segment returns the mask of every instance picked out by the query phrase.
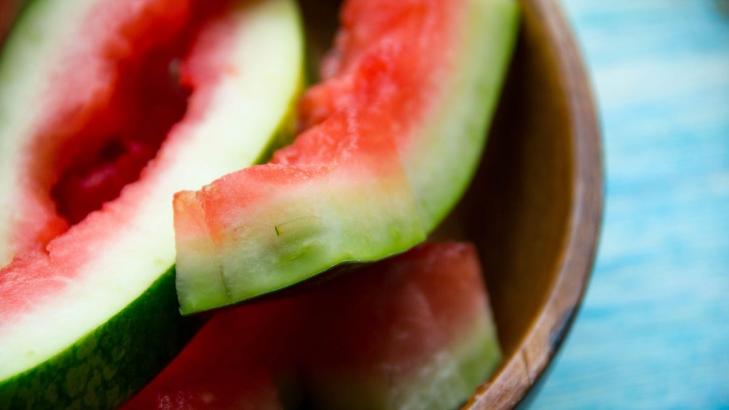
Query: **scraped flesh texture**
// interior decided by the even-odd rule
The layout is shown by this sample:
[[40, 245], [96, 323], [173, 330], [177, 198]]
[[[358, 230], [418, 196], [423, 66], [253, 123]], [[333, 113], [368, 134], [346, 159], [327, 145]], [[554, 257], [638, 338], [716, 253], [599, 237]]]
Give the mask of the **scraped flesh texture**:
[[192, 84], [182, 81], [178, 59], [183, 57], [196, 33], [204, 22], [224, 10], [226, 2], [215, 2], [213, 7], [202, 2], [162, 0], [133, 1], [122, 1], [100, 4], [90, 11], [81, 29], [84, 42], [68, 46], [63, 65], [54, 74], [46, 91], [47, 102], [33, 109], [43, 112], [28, 145], [22, 168], [28, 170], [28, 178], [16, 203], [21, 204], [20, 219], [12, 228], [13, 242], [19, 252], [38, 249], [106, 202], [117, 198], [123, 187], [138, 179], [144, 166], [154, 157], [172, 126], [184, 117]]
[[[300, 125], [304, 130], [291, 145], [275, 153], [271, 163], [254, 167], [223, 177], [200, 191], [179, 193], [175, 199], [178, 287], [182, 311], [187, 313], [229, 304], [295, 283], [339, 263], [355, 260], [376, 260], [405, 250], [426, 238], [420, 203], [416, 202], [401, 160], [401, 152], [415, 142], [417, 127], [439, 101], [444, 72], [450, 70], [452, 39], [466, 9], [457, 2], [419, 0], [394, 2], [389, 0], [351, 0], [346, 3], [342, 19], [343, 26], [334, 49], [324, 65], [324, 82], [308, 91], [300, 105]], [[288, 224], [299, 226], [295, 241], [280, 233], [279, 228]]]
[[[205, 110], [204, 93], [215, 86], [216, 73], [207, 63], [227, 42], [225, 30], [218, 30], [209, 50], [188, 55], [197, 36], [209, 21], [219, 18], [231, 3], [226, 1], [210, 3], [172, 0], [125, 1], [99, 4], [90, 10], [76, 38], [85, 40], [69, 45], [61, 66], [49, 80], [41, 106], [32, 108], [42, 114], [23, 151], [20, 192], [13, 202], [19, 208], [6, 211], [13, 215], [12, 238], [9, 242], [15, 247], [13, 260], [0, 271], [0, 315], [6, 323], [15, 315], [29, 309], [44, 295], [52, 294], [77, 274], [79, 266], [93, 258], [131, 218], [169, 159], [153, 160], [163, 145], [180, 144], [165, 139], [174, 127], [190, 127]], [[193, 98], [197, 105], [188, 113], [188, 100]], [[117, 200], [124, 189], [129, 190], [123, 200]]]
[[[58, 68], [44, 91], [45, 100], [40, 107], [32, 107], [41, 113], [23, 151], [25, 155], [21, 163], [25, 179], [14, 202], [19, 206], [19, 216], [10, 231], [16, 255], [29, 250], [38, 250], [81, 218], [105, 199], [116, 195], [124, 183], [135, 177], [150, 155], [142, 151], [155, 151], [161, 138], [157, 134], [150, 142], [138, 136], [139, 130], [121, 130], [131, 115], [144, 112], [133, 107], [145, 94], [138, 77], [138, 67], [154, 64], [148, 56], [166, 48], [183, 28], [189, 5], [185, 2], [151, 0], [141, 2], [139, 10], [133, 10], [128, 2], [118, 2], [112, 5], [103, 5], [104, 9], [91, 9], [83, 24], [84, 42], [80, 44], [68, 45], [63, 66]], [[176, 98], [167, 116], [178, 117], [178, 111], [184, 111], [184, 97], [182, 103]], [[89, 185], [103, 186], [104, 182], [117, 182], [106, 186], [107, 192], [95, 192]], [[79, 197], [76, 201], [70, 195], [87, 194], [86, 198]], [[169, 120], [162, 117], [159, 126], [164, 127]], [[113, 166], [116, 159], [127, 163]], [[163, 80], [161, 84], [171, 83]]]
[[278, 408], [284, 404], [296, 404], [298, 399], [316, 408], [350, 409], [365, 408], [392, 409], [455, 408], [485, 379], [498, 363], [500, 355], [477, 256], [473, 246], [457, 243], [425, 244], [397, 257], [346, 273], [305, 292], [280, 299], [256, 302], [216, 313], [179, 357], [149, 385], [126, 405], [126, 409], [147, 408], [172, 409], [195, 408], [234, 408], [241, 403], [254, 403], [264, 408]]

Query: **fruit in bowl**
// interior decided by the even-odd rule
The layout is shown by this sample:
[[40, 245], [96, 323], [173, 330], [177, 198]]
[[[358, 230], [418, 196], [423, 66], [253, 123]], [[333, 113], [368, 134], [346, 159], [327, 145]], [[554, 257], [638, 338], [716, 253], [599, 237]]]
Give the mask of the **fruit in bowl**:
[[[40, 313], [42, 326], [18, 320], [23, 338], [9, 339], [7, 353], [29, 350], [49, 331], [67, 331], [65, 340], [49, 342], [56, 355], [16, 360], [16, 372], [0, 381], [0, 404], [116, 405], [158, 371], [206, 315], [184, 319], [176, 313], [172, 273], [163, 273], [169, 261], [172, 225], [171, 191], [195, 188], [266, 157], [277, 130], [286, 130], [289, 104], [298, 89], [301, 68], [294, 45], [302, 43], [296, 13], [255, 13], [273, 4], [290, 11], [292, 2], [263, 0], [204, 6], [199, 3], [153, 1], [131, 13], [109, 12], [107, 19], [67, 19], [53, 38], [58, 41], [101, 30], [73, 54], [33, 53], [30, 43], [14, 47], [20, 57], [9, 58], [18, 38], [38, 36], [30, 16], [53, 17], [30, 6], [3, 53], [0, 77], [18, 75], [37, 58], [101, 68], [89, 83], [73, 80], [74, 71], [53, 70], [51, 85], [42, 89], [61, 103], [38, 107], [43, 116], [6, 115], [17, 123], [0, 142], [11, 148], [6, 158], [24, 164], [10, 176], [26, 183], [0, 185], [8, 190], [1, 198], [16, 198], [18, 190], [31, 201], [10, 201], [12, 237], [6, 241], [8, 261], [0, 280], [7, 313]], [[456, 3], [419, 0], [399, 3], [353, 0], [345, 3], [342, 32], [324, 67], [322, 83], [309, 90], [299, 105], [297, 129], [303, 132], [291, 146], [274, 155], [272, 164], [236, 172], [197, 193], [178, 194], [175, 204], [178, 273], [177, 288], [183, 312], [188, 313], [235, 303], [295, 284], [343, 262], [369, 262], [404, 251], [422, 241], [457, 202], [475, 169], [515, 34], [515, 2], [487, 0]], [[589, 262], [577, 267], [572, 257], [552, 271], [582, 271], [567, 296], [555, 303], [555, 292], [564, 288], [564, 280], [537, 276], [558, 261], [560, 248], [572, 255], [576, 224], [585, 231], [586, 247], [594, 246], [594, 219], [585, 216], [584, 207], [596, 206], [582, 192], [585, 159], [593, 158], [571, 127], [573, 104], [558, 100], [539, 108], [533, 95], [562, 96], [571, 79], [549, 77], [565, 63], [554, 49], [533, 48], [535, 32], [556, 35], [534, 22], [555, 17], [544, 3], [524, 1], [525, 34], [481, 169], [467, 197], [435, 235], [475, 241], [484, 260], [505, 359], [496, 377], [470, 400], [473, 405], [512, 405], [539, 374], [555, 343], [542, 354], [524, 342], [560, 339], [583, 285]], [[410, 333], [412, 342], [437, 340], [445, 328], [415, 326], [428, 321], [379, 322], [365, 313], [379, 301], [360, 300], [345, 284], [350, 281], [374, 294], [398, 291], [374, 280], [362, 283], [368, 270], [398, 271], [419, 263], [408, 254], [362, 269], [328, 271], [321, 284], [308, 282], [268, 301], [253, 301], [232, 310], [251, 314], [216, 313], [191, 344], [144, 392], [153, 391], [161, 379], [173, 387], [195, 379], [187, 362], [201, 339], [233, 348], [237, 342], [252, 352], [265, 345], [263, 356], [300, 354], [275, 366], [261, 365], [243, 354], [227, 356], [238, 368], [217, 367], [225, 380], [211, 398], [204, 383], [185, 386], [198, 407], [211, 399], [241, 407], [240, 397], [277, 406], [300, 402], [337, 407], [351, 390], [361, 405], [450, 407], [465, 400], [478, 381], [486, 379], [497, 355], [475, 355], [455, 373], [446, 371], [459, 361], [445, 342], [422, 355], [367, 356], [367, 346], [382, 353], [395, 346], [381, 341], [335, 345], [341, 335]], [[335, 21], [336, 4], [303, 1], [305, 23], [313, 64]], [[277, 336], [303, 327], [301, 341], [326, 340], [334, 350], [308, 348], [273, 354]], [[65, 304], [47, 304], [60, 312], [51, 316], [38, 307], [60, 290], [85, 288], [68, 303], [92, 314], [63, 315]], [[397, 369], [408, 356], [424, 378], [401, 377], [367, 367], [360, 357]], [[308, 315], [276, 313], [270, 321], [265, 305], [294, 306], [303, 294], [321, 295], [306, 303]], [[127, 236], [137, 253], [121, 246], [141, 203], [164, 210], [142, 219], [142, 229]], [[337, 294], [352, 296], [356, 306], [322, 321], [311, 320], [315, 311], [328, 318]], [[75, 284], [85, 263], [103, 272], [86, 286]], [[20, 82], [18, 95], [37, 101], [37, 82]], [[257, 29], [281, 30], [246, 42], [237, 32]], [[494, 335], [467, 337], [456, 331], [459, 340], [477, 340], [481, 349], [494, 345]], [[423, 371], [438, 351], [449, 352], [438, 371]], [[100, 16], [91, 2], [80, 3], [75, 17]], [[140, 269], [130, 258], [156, 256], [154, 269]], [[530, 322], [541, 307], [566, 314]], [[523, 380], [513, 370], [528, 355], [533, 359]], [[209, 331], [238, 321], [248, 332]], [[450, 383], [460, 386], [452, 394], [426, 395]], [[348, 317], [379, 325], [368, 333]], [[416, 303], [402, 302], [402, 312], [423, 312]], [[388, 377], [402, 387], [397, 395], [382, 382]], [[440, 293], [420, 290], [417, 300], [426, 301]], [[37, 395], [36, 386], [51, 380], [47, 395]], [[272, 78], [264, 61], [280, 61]], [[109, 345], [121, 341], [123, 346], [110, 355]], [[513, 390], [493, 389], [515, 381]], [[433, 309], [431, 319], [449, 310]], [[512, 113], [521, 110], [525, 119], [516, 120]], [[488, 309], [477, 323], [488, 323]], [[188, 368], [187, 375], [169, 370]]]

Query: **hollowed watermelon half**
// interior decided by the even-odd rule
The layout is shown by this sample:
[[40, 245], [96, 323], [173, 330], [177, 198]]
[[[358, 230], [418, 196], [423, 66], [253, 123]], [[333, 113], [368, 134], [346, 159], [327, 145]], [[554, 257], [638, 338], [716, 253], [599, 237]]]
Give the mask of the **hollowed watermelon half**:
[[476, 253], [472, 246], [458, 243], [426, 244], [397, 257], [346, 273], [312, 289], [291, 296], [252, 303], [216, 313], [177, 358], [149, 385], [126, 405], [127, 409], [155, 408], [164, 409], [274, 409], [291, 407], [345, 409], [452, 409], [463, 403], [477, 386], [488, 377], [500, 360], [500, 352]]
[[35, 1], [25, 9], [0, 55], [0, 264], [0, 346], [0, 408], [33, 407], [109, 407], [122, 400], [151, 377], [176, 351], [189, 333], [177, 310], [173, 274], [175, 258], [172, 195], [180, 189], [198, 189], [204, 182], [253, 163], [265, 155], [276, 134], [283, 129], [301, 83], [302, 43], [296, 4], [288, 0], [229, 1], [155, 0], [73, 0], [69, 1]]
[[293, 144], [275, 153], [272, 162], [225, 176], [196, 192], [181, 192], [175, 197], [175, 222], [177, 251], [177, 290], [183, 314], [228, 305], [292, 285], [342, 263], [373, 261], [404, 251], [424, 240], [460, 198], [480, 158], [486, 132], [512, 51], [517, 29], [517, 6], [514, 0], [429, 1], [345, 0], [339, 34], [323, 70], [324, 82], [307, 91], [300, 105], [301, 132]]

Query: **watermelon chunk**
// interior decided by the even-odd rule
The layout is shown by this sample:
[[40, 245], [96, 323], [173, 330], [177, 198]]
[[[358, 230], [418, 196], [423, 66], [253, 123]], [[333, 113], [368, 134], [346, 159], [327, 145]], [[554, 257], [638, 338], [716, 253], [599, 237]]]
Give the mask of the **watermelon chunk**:
[[346, 0], [337, 45], [324, 65], [324, 82], [309, 90], [300, 105], [302, 131], [293, 144], [277, 152], [270, 163], [225, 176], [197, 192], [181, 192], [175, 196], [175, 221], [177, 256], [177, 289], [182, 313], [186, 314], [232, 304], [300, 282], [340, 263], [374, 261], [406, 250], [423, 241], [459, 199], [478, 163], [489, 123], [512, 50], [517, 26], [517, 6], [514, 0], [433, 1]]
[[126, 408], [188, 409], [279, 408], [293, 405], [338, 409], [451, 409], [464, 402], [472, 391], [493, 371], [501, 357], [476, 252], [471, 245], [453, 243], [424, 245], [397, 257], [346, 273], [312, 289], [285, 297], [251, 303], [216, 313], [172, 364], [127, 404]]
[[253, 163], [266, 155], [275, 136], [288, 126], [287, 116], [300, 89], [303, 62], [300, 23], [295, 2], [287, 0], [196, 2], [185, 0], [75, 0], [34, 2], [25, 9], [0, 56], [0, 214], [0, 290], [0, 408], [33, 407], [113, 407], [150, 379], [175, 354], [190, 332], [178, 313], [173, 276], [175, 252], [171, 198], [177, 190], [199, 188], [204, 182]]
[[393, 259], [335, 280], [311, 296], [309, 317], [317, 318], [308, 330], [314, 337], [304, 358], [305, 380], [310, 399], [316, 408], [346, 409], [452, 409], [463, 403], [481, 382], [485, 381], [500, 361], [500, 351], [476, 252], [472, 245], [454, 243], [425, 244]]

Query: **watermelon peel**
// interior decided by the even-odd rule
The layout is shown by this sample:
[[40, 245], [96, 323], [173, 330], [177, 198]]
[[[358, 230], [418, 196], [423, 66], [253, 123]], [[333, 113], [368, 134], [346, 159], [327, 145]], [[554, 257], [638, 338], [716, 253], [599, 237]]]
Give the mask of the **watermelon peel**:
[[291, 145], [276, 152], [270, 163], [229, 174], [198, 191], [179, 192], [175, 197], [175, 233], [177, 253], [177, 292], [183, 315], [233, 304], [296, 284], [342, 263], [375, 261], [404, 251], [425, 240], [462, 195], [478, 163], [490, 121], [516, 38], [518, 9], [514, 0], [471, 0], [464, 2], [352, 0], [345, 2], [336, 46], [323, 66], [323, 82], [307, 91], [299, 107], [302, 132]]

